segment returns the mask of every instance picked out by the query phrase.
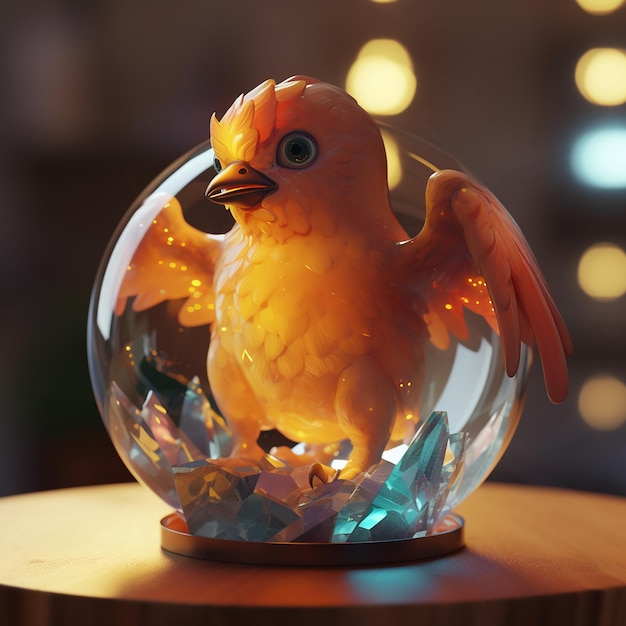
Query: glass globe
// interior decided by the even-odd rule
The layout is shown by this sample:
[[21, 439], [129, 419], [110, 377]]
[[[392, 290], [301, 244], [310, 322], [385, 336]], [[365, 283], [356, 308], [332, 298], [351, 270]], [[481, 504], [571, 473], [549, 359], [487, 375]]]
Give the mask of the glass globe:
[[[192, 533], [208, 537], [262, 541], [311, 541], [330, 542], [373, 541], [415, 537], [433, 532], [439, 520], [481, 484], [501, 457], [513, 434], [520, 415], [531, 359], [531, 350], [523, 345], [519, 373], [511, 379], [505, 372], [499, 337], [481, 317], [466, 311], [465, 318], [470, 332], [466, 341], [452, 339], [447, 349], [427, 346], [424, 384], [420, 395], [420, 425], [413, 441], [386, 451], [380, 464], [354, 481], [338, 481], [310, 487], [306, 468], [292, 467], [269, 454], [255, 467], [221, 468], [210, 460], [227, 457], [231, 449], [230, 428], [212, 395], [206, 365], [210, 339], [209, 325], [185, 326], [177, 319], [182, 300], [159, 300], [141, 310], [120, 298], [121, 284], [147, 226], [159, 216], [164, 204], [152, 200], [164, 193], [180, 202], [185, 220], [198, 230], [214, 234], [225, 233], [234, 225], [229, 212], [209, 203], [204, 192], [215, 174], [213, 151], [207, 141], [180, 158], [145, 189], [123, 218], [106, 251], [93, 288], [88, 327], [88, 355], [92, 386], [104, 423], [120, 457], [134, 476], [184, 517]], [[380, 123], [388, 156], [390, 196], [394, 212], [411, 237], [419, 232], [425, 217], [424, 190], [428, 177], [439, 168], [463, 169], [454, 159], [424, 141]], [[286, 441], [278, 431], [263, 432], [259, 443], [268, 452], [276, 445], [290, 445], [298, 454], [303, 444]], [[340, 469], [351, 448], [346, 441], [332, 463]]]

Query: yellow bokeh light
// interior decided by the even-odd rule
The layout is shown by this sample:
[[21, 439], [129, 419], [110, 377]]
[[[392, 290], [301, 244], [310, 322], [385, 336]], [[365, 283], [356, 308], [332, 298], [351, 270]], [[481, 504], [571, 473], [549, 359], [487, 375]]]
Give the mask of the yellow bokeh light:
[[613, 12], [624, 4], [624, 0], [576, 0], [579, 6], [588, 13], [601, 15], [602, 14], [607, 14]]
[[592, 48], [582, 55], [577, 64], [575, 72], [575, 80], [578, 88], [582, 95], [592, 103], [604, 106], [616, 106], [626, 102], [626, 51], [615, 48]]
[[622, 425], [626, 420], [626, 385], [614, 376], [607, 374], [600, 374], [589, 379], [582, 385], [578, 399], [578, 406], [580, 414], [584, 421], [592, 427], [599, 430], [612, 430]]
[[346, 81], [346, 91], [356, 98], [362, 107], [372, 114], [392, 115], [400, 113], [406, 109], [413, 99], [417, 86], [417, 81], [410, 56], [405, 48], [397, 40], [385, 39], [375, 39], [364, 45], [349, 70]]
[[388, 185], [390, 190], [398, 186], [402, 178], [402, 170], [400, 152], [399, 146], [394, 138], [388, 133], [384, 131], [380, 131], [382, 136], [386, 152], [388, 173], [387, 171]]
[[610, 243], [600, 243], [592, 246], [582, 254], [578, 267], [578, 282], [583, 291], [592, 298], [600, 300], [615, 300], [626, 293], [626, 255], [620, 247]]

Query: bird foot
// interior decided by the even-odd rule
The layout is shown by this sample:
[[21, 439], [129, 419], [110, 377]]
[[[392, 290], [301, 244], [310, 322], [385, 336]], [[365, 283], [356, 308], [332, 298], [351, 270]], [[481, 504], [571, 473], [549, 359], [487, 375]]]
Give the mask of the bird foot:
[[318, 487], [318, 486], [332, 482], [338, 478], [339, 474], [339, 470], [334, 469], [331, 467], [318, 462], [316, 462], [311, 465], [309, 472], [309, 483], [312, 488]]

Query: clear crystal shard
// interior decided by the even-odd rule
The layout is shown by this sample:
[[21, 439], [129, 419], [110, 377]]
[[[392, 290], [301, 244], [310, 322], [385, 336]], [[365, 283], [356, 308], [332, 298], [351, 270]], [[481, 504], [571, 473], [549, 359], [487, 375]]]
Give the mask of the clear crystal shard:
[[446, 412], [434, 412], [424, 423], [396, 465], [384, 460], [353, 481], [339, 479], [313, 488], [308, 485], [308, 467], [289, 467], [267, 454], [257, 465], [232, 468], [232, 460], [225, 462], [205, 460], [187, 462], [173, 467], [175, 484], [190, 532], [206, 537], [249, 541], [302, 542], [355, 542], [403, 539], [427, 534], [444, 511], [448, 497], [460, 480], [465, 439], [463, 434], [449, 435]]
[[188, 385], [175, 420], [153, 392], [149, 391], [140, 409], [113, 382], [108, 413], [108, 425], [114, 445], [131, 461], [134, 474], [150, 487], [166, 495], [169, 503], [183, 513], [191, 533], [208, 537], [243, 541], [308, 542], [355, 542], [403, 539], [427, 534], [445, 512], [461, 481], [467, 435], [460, 432], [450, 436], [446, 412], [434, 412], [423, 423], [402, 456], [394, 463], [383, 459], [369, 471], [352, 480], [337, 480], [312, 488], [308, 481], [308, 466], [292, 467], [267, 454], [255, 465], [235, 467], [233, 459], [226, 459], [231, 445], [230, 433], [226, 423], [212, 408], [198, 381], [195, 377]]
[[194, 377], [187, 387], [180, 412], [180, 424], [172, 416], [172, 409], [162, 402], [153, 391], [149, 390], [141, 407], [137, 407], [114, 381], [111, 386], [106, 424], [111, 438], [119, 454], [130, 461], [130, 468], [134, 475], [154, 491], [158, 493], [173, 507], [180, 511], [181, 507], [174, 482], [173, 467], [212, 456], [227, 456], [231, 447], [230, 432], [223, 418], [214, 411], [200, 385], [198, 379]]
[[200, 384], [199, 379], [196, 375], [190, 382], [185, 393], [182, 407], [179, 430], [187, 433], [203, 453], [204, 458], [216, 458], [228, 456], [231, 450], [231, 433], [225, 421], [211, 406]]
[[223, 467], [209, 461], [198, 461], [172, 468], [185, 519], [192, 534], [217, 538], [250, 541], [268, 541], [299, 517], [284, 500], [295, 499], [298, 486], [290, 475], [290, 470], [267, 457], [258, 465], [243, 467]]
[[108, 407], [106, 424], [113, 443], [120, 454], [124, 452], [125, 457], [129, 459], [129, 467], [135, 476], [155, 492], [163, 494], [163, 498], [176, 509], [180, 509], [180, 505], [176, 491], [170, 465], [165, 453], [144, 418], [143, 412], [134, 405], [114, 381], [111, 385], [111, 401]]
[[178, 428], [168, 415], [166, 410], [151, 390], [147, 396], [142, 408], [141, 413], [154, 438], [158, 443], [162, 452], [170, 466], [186, 463], [194, 460], [201, 459], [205, 456], [192, 441], [188, 435]]

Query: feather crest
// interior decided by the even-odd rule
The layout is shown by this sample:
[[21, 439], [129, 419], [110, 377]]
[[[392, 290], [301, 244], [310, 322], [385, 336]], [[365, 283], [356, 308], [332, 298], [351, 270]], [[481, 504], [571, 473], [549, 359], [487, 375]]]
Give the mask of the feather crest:
[[213, 114], [210, 125], [211, 143], [219, 159], [226, 161], [238, 160], [249, 161], [255, 156], [259, 143], [268, 139], [276, 127], [278, 102], [286, 102], [301, 96], [307, 84], [305, 79], [289, 79], [277, 85], [274, 80], [268, 79], [235, 101], [220, 120]]
[[256, 151], [259, 135], [253, 124], [255, 109], [254, 101], [246, 101], [242, 96], [231, 106], [220, 122], [214, 115], [211, 119], [211, 143], [219, 159], [226, 161], [239, 160], [248, 161], [252, 159]]

